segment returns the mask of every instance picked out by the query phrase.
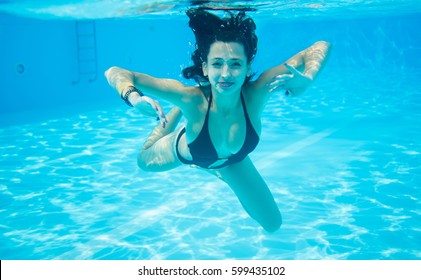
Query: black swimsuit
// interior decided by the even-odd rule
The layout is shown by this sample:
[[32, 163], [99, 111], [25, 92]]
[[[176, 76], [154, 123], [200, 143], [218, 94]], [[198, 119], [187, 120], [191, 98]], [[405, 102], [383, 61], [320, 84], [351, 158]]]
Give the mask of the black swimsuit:
[[[188, 145], [192, 160], [188, 160], [182, 157], [178, 150], [179, 141], [181, 137], [185, 132], [185, 128], [182, 129], [179, 134], [176, 141], [176, 149], [177, 155], [180, 161], [185, 164], [193, 164], [208, 169], [215, 169], [224, 167], [241, 161], [251, 152], [255, 149], [259, 141], [259, 137], [251, 123], [245, 106], [244, 98], [241, 93], [241, 98], [246, 124], [246, 134], [245, 141], [241, 149], [235, 154], [233, 154], [227, 158], [219, 158], [216, 150], [212, 143], [209, 132], [208, 123], [210, 107], [212, 102], [212, 93], [208, 102], [208, 108], [203, 126], [201, 131], [195, 140]], [[219, 166], [213, 167], [209, 167], [219, 160], [227, 160]]]

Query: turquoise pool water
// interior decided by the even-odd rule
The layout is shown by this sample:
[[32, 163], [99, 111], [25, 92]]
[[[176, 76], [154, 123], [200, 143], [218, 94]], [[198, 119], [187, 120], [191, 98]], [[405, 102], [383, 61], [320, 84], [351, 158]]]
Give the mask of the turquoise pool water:
[[[1, 125], [0, 133], [0, 259], [421, 259], [421, 93], [419, 82], [421, 75], [421, 40], [416, 27], [421, 23], [421, 13], [409, 14], [389, 13], [376, 15], [376, 6], [362, 18], [341, 19], [333, 16], [350, 10], [345, 10], [335, 10], [326, 18], [295, 11], [302, 19], [284, 19], [280, 22], [260, 14], [256, 23], [261, 27], [257, 70], [271, 64], [272, 56], [282, 52], [275, 47], [285, 43], [274, 39], [274, 26], [288, 26], [288, 49], [299, 51], [301, 45], [291, 39], [308, 36], [331, 41], [334, 47], [331, 60], [318, 79], [302, 97], [288, 98], [277, 95], [271, 99], [264, 116], [262, 138], [259, 146], [251, 156], [273, 193], [284, 218], [281, 230], [271, 234], [265, 233], [244, 211], [228, 187], [205, 172], [186, 166], [165, 173], [149, 173], [137, 170], [136, 153], [155, 123], [118, 102], [116, 106], [105, 105], [101, 108], [79, 110], [76, 104], [67, 113], [55, 114], [45, 109], [38, 112], [19, 112], [21, 120]], [[313, 34], [299, 34], [303, 26], [312, 25]], [[17, 114], [9, 112], [1, 115], [3, 121]], [[118, 98], [110, 89], [105, 94]], [[97, 22], [98, 30], [105, 23]], [[1, 91], [2, 98], [6, 99], [6, 92]]]

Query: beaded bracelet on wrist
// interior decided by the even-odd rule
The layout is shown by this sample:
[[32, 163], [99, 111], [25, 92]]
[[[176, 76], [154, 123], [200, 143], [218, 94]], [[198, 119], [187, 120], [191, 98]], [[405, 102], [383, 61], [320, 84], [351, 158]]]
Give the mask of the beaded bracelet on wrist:
[[124, 88], [120, 94], [121, 97], [125, 102], [128, 106], [133, 107], [129, 100], [129, 97], [132, 92], [136, 92], [137, 93], [141, 96], [145, 96], [144, 95], [140, 90], [133, 86], [126, 86], [128, 87]]

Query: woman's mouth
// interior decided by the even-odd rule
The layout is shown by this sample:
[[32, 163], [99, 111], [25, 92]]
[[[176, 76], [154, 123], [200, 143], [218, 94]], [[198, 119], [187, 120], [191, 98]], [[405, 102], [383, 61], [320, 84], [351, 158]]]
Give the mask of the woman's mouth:
[[221, 88], [227, 88], [231, 87], [234, 83], [232, 82], [220, 82], [218, 83]]

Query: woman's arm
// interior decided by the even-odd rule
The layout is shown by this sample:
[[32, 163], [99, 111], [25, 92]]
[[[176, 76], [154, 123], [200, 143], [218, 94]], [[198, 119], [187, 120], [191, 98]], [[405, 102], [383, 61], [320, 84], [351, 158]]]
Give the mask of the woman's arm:
[[[144, 92], [148, 95], [164, 99], [183, 109], [194, 95], [192, 94], [193, 88], [184, 86], [183, 84], [175, 80], [169, 79], [162, 79], [153, 77], [146, 74], [131, 71], [114, 66], [108, 69], [105, 73], [108, 82], [120, 95], [124, 94], [126, 90], [129, 86], [133, 86]], [[166, 120], [158, 101], [154, 100], [147, 96], [140, 96], [137, 92], [133, 92], [128, 95], [128, 101], [135, 107], [143, 113], [147, 115], [156, 114], [161, 118], [161, 122]]]
[[256, 89], [261, 92], [265, 92], [269, 95], [276, 90], [284, 89], [295, 95], [302, 93], [315, 78], [323, 67], [328, 56], [331, 44], [324, 41], [318, 41], [311, 46], [293, 56], [284, 63], [269, 69], [262, 73], [255, 83]]
[[[327, 58], [330, 50], [331, 44], [325, 41], [319, 41], [314, 44], [305, 50], [302, 56], [303, 61], [304, 65], [304, 70], [303, 74], [308, 77], [312, 80], [316, 77], [325, 64]], [[287, 62], [288, 66], [290, 64]], [[295, 65], [290, 65], [293, 66]]]
[[183, 105], [180, 103], [186, 103], [182, 100], [189, 96], [189, 91], [193, 90], [191, 87], [187, 87], [178, 81], [171, 79], [156, 78], [146, 74], [135, 72], [114, 66], [108, 69], [105, 73], [108, 83], [120, 93], [129, 86], [135, 86], [140, 90], [150, 95], [164, 99], [178, 106]]
[[323, 41], [318, 41], [311, 46], [290, 58], [284, 63], [264, 71], [255, 82], [250, 83], [249, 89], [252, 94], [250, 94], [251, 103], [257, 113], [261, 114], [270, 96], [276, 91], [284, 89], [287, 95], [298, 95], [305, 91], [321, 70], [326, 62], [330, 48], [330, 43]]

